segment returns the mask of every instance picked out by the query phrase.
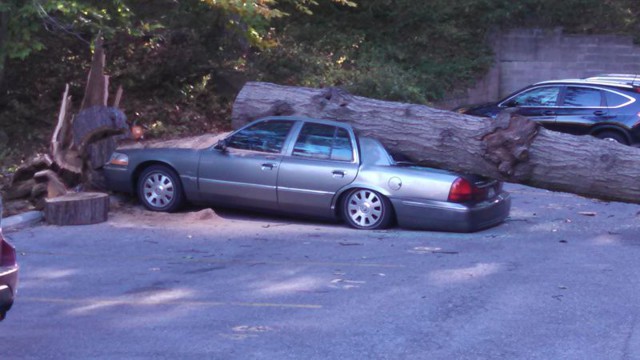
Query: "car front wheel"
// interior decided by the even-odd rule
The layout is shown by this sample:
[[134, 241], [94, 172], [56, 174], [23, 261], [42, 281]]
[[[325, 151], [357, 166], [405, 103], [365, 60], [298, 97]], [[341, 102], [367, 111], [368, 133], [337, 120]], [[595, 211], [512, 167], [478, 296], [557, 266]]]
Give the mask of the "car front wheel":
[[154, 165], [145, 169], [139, 178], [137, 188], [139, 199], [147, 209], [154, 211], [172, 212], [178, 210], [182, 204], [183, 200], [183, 195], [182, 188], [179, 177], [175, 171], [168, 167], [163, 165]]
[[382, 229], [388, 227], [392, 221], [393, 213], [393, 209], [389, 200], [385, 197], [377, 192], [367, 189], [353, 189], [345, 197], [342, 206], [343, 216], [349, 225], [354, 228], [370, 230], [377, 229]]

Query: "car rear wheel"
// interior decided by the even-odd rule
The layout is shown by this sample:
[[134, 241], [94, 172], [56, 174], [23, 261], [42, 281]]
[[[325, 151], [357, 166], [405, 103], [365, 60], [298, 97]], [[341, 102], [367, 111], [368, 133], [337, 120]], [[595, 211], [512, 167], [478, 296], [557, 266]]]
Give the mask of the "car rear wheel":
[[163, 165], [154, 165], [145, 169], [139, 178], [137, 188], [138, 196], [140, 200], [147, 209], [154, 211], [172, 212], [178, 210], [181, 206], [183, 202], [183, 192], [179, 177], [173, 169]]
[[345, 197], [342, 206], [342, 215], [350, 226], [359, 229], [373, 230], [374, 229], [382, 229], [389, 226], [393, 217], [393, 209], [389, 200], [385, 197], [377, 192], [367, 189], [353, 189]]
[[595, 137], [608, 141], [614, 141], [623, 144], [628, 145], [627, 139], [626, 139], [624, 135], [619, 132], [615, 131], [607, 130], [609, 131], [603, 131], [596, 134], [595, 133]]

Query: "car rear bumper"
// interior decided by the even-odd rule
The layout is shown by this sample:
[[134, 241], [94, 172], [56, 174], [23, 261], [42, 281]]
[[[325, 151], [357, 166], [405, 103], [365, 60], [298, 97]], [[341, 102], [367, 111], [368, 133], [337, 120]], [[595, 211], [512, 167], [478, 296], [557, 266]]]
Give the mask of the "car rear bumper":
[[470, 205], [440, 201], [397, 199], [391, 199], [396, 213], [399, 226], [404, 228], [430, 230], [460, 232], [472, 232], [491, 227], [503, 222], [509, 214], [511, 206], [511, 198], [509, 193], [503, 192], [492, 200]]

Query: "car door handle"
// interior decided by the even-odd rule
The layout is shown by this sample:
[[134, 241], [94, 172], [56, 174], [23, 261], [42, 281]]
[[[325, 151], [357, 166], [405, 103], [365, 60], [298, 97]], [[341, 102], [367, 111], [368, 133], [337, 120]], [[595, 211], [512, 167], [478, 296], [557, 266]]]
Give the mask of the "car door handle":
[[596, 112], [595, 110], [593, 114], [597, 116], [601, 116], [606, 115], [606, 112], [601, 110], [597, 110]]
[[342, 170], [334, 170], [332, 173], [333, 178], [344, 178], [344, 177], [346, 174], [346, 172]]
[[271, 163], [263, 163], [261, 166], [261, 168], [263, 171], [268, 170], [273, 170], [276, 166], [275, 164]]
[[551, 110], [546, 110], [548, 111], [544, 111], [543, 114], [544, 115], [550, 116], [551, 115], [555, 115], [555, 112]]

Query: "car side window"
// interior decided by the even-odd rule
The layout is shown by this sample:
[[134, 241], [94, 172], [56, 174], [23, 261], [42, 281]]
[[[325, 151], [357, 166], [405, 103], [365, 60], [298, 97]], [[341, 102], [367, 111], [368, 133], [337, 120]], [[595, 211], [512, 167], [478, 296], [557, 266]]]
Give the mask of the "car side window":
[[599, 107], [603, 105], [602, 96], [601, 90], [597, 89], [590, 88], [584, 87], [568, 87], [566, 93], [564, 97], [563, 106], [566, 107]]
[[353, 157], [353, 149], [351, 143], [351, 139], [347, 130], [337, 127], [328, 125], [312, 123], [306, 123], [301, 130], [293, 150], [292, 156], [331, 160], [346, 161], [352, 161]]
[[626, 97], [622, 95], [609, 91], [604, 91], [606, 98], [606, 102], [608, 107], [619, 107], [630, 102], [632, 99]]
[[560, 87], [552, 86], [545, 87], [541, 87], [532, 89], [524, 92], [516, 96], [508, 102], [513, 103], [515, 102], [515, 106], [526, 107], [537, 107], [556, 106], [558, 96], [560, 92]]
[[227, 139], [227, 147], [231, 148], [264, 152], [271, 153], [280, 153], [293, 124], [293, 121], [281, 120], [266, 120], [239, 131]]
[[336, 135], [334, 139], [334, 145], [332, 151], [331, 158], [332, 160], [347, 161], [353, 161], [353, 150], [351, 140], [348, 131], [342, 128], [337, 128]]

